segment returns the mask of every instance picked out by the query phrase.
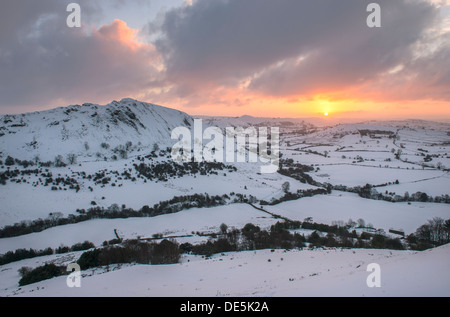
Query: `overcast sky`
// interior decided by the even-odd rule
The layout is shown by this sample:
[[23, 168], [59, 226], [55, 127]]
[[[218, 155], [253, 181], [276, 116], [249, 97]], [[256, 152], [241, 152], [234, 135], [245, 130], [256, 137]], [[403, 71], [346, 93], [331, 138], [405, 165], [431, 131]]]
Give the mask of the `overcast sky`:
[[192, 114], [294, 117], [317, 116], [329, 111], [330, 115], [368, 118], [412, 118], [435, 119], [450, 118], [450, 30], [448, 1], [406, 0], [377, 0], [381, 7], [381, 28], [370, 28], [366, 25], [368, 1], [360, 0], [193, 0], [102, 0], [98, 1], [80, 0], [82, 28], [68, 28], [66, 6], [73, 1], [57, 0], [2, 0], [0, 14], [0, 113], [19, 113], [88, 102], [103, 104], [129, 97], [182, 110]]

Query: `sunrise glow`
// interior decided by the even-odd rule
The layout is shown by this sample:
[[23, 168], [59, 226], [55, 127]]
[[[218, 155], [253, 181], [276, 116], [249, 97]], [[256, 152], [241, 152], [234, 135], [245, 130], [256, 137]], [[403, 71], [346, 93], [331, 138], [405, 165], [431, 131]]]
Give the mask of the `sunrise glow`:
[[[153, 311], [206, 313], [268, 311], [279, 316], [299, 308], [303, 297], [387, 297], [450, 296], [450, 0], [286, 0], [278, 1], [244, 0], [74, 0], [1, 0], [0, 19], [0, 260], [0, 297], [145, 297]], [[277, 301], [277, 297], [292, 297], [292, 308], [286, 300]], [[337, 305], [326, 305], [335, 315]]]
[[[8, 29], [14, 30], [4, 42], [5, 54], [0, 56], [1, 96], [0, 113], [9, 114], [41, 110], [87, 102], [102, 104], [128, 97], [177, 109], [193, 115], [285, 117], [330, 117], [334, 118], [450, 120], [450, 102], [447, 67], [442, 67], [449, 59], [449, 6], [426, 4], [428, 10], [423, 11], [405, 1], [384, 3], [385, 10], [406, 14], [383, 17], [383, 28], [371, 29], [362, 24], [356, 12], [366, 12], [365, 8], [346, 3], [330, 5], [329, 12], [342, 12], [329, 19], [318, 3], [308, 4], [317, 16], [312, 20], [304, 10], [305, 1], [293, 2], [285, 6], [273, 6], [266, 3], [257, 3], [259, 13], [255, 15], [252, 3], [227, 2], [221, 10], [215, 10], [215, 5], [202, 0], [178, 7], [175, 3], [164, 9], [167, 14], [145, 16], [138, 7], [105, 6], [101, 20], [89, 16], [85, 3], [81, 29], [61, 28], [66, 18], [63, 5], [42, 7], [42, 16], [52, 17], [38, 24], [40, 14], [36, 13], [36, 23], [19, 21]], [[268, 13], [275, 24], [269, 26], [262, 17]], [[420, 20], [410, 26], [408, 14]], [[234, 21], [230, 27], [224, 28], [220, 21]], [[312, 30], [304, 33], [292, 32], [295, 28]], [[7, 56], [23, 56], [28, 58], [12, 59]], [[20, 34], [35, 34], [24, 39]], [[27, 25], [32, 25], [37, 30], [26, 29]], [[294, 19], [290, 12], [300, 13]], [[319, 30], [328, 30], [326, 36]]]

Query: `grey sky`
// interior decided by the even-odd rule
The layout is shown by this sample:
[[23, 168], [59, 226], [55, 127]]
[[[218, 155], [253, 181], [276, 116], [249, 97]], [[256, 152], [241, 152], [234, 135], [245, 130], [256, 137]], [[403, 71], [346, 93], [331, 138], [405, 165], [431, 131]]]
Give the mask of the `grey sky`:
[[450, 68], [441, 66], [450, 60], [450, 43], [446, 22], [449, 12], [448, 7], [441, 10], [424, 0], [377, 0], [382, 8], [382, 29], [370, 29], [365, 25], [367, 0], [275, 0], [197, 0], [188, 5], [186, 0], [105, 0], [99, 1], [81, 0], [83, 29], [70, 29], [65, 25], [67, 0], [2, 0], [0, 14], [0, 113], [12, 113], [85, 102], [104, 102], [128, 96], [141, 96], [153, 100], [188, 100], [214, 99], [219, 92], [225, 89], [264, 95], [271, 98], [281, 98], [293, 96], [308, 96], [321, 91], [336, 92], [363, 92], [368, 96], [377, 96], [382, 92], [383, 98], [398, 100], [427, 98], [450, 101]]

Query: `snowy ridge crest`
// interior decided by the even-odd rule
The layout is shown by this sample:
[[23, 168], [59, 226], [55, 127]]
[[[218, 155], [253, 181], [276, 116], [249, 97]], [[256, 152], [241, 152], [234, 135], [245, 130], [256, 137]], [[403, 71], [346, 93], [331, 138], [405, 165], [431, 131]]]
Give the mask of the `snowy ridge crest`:
[[40, 160], [52, 160], [58, 155], [64, 156], [71, 154], [81, 157], [97, 159], [110, 155], [111, 150], [127, 145], [129, 151], [138, 151], [153, 147], [156, 142], [161, 149], [172, 145], [171, 130], [179, 126], [191, 126], [193, 119], [188, 115], [180, 111], [128, 98], [118, 101], [113, 101], [105, 106], [88, 103], [57, 108], [49, 110], [16, 115], [6, 115], [0, 116], [0, 150], [3, 157], [8, 155], [23, 160], [32, 160], [38, 156]]

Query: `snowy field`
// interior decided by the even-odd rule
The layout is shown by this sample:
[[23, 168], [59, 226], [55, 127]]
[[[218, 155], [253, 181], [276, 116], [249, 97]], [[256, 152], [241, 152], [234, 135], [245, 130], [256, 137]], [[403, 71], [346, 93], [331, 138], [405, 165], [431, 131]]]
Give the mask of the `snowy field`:
[[[116, 181], [117, 186], [105, 185], [97, 185], [91, 180], [84, 179], [74, 176], [82, 187], [78, 193], [73, 190], [64, 190], [52, 191], [49, 186], [31, 186], [40, 178], [30, 174], [24, 177], [26, 182], [17, 183], [11, 182], [6, 186], [2, 186], [0, 193], [0, 226], [10, 225], [23, 220], [31, 220], [48, 217], [49, 213], [62, 212], [65, 216], [75, 213], [76, 209], [87, 209], [92, 207], [91, 202], [95, 201], [97, 206], [107, 208], [113, 204], [122, 205], [138, 210], [145, 205], [152, 206], [161, 201], [168, 200], [176, 196], [207, 193], [211, 195], [228, 195], [232, 192], [255, 196], [259, 199], [268, 200], [282, 196], [281, 184], [287, 181], [291, 181], [291, 190], [306, 189], [314, 188], [314, 186], [297, 182], [293, 183], [290, 178], [277, 173], [271, 174], [258, 175], [259, 165], [240, 163], [234, 163], [233, 166], [237, 166], [238, 172], [219, 171], [218, 175], [186, 175], [180, 178], [171, 178], [166, 182], [145, 181], [137, 176], [133, 169], [130, 173], [138, 179], [134, 181], [124, 179]], [[100, 162], [88, 162], [78, 166], [48, 169], [53, 175], [72, 176], [74, 172], [82, 171], [93, 174], [99, 171], [122, 171], [129, 168], [137, 161], [130, 158], [129, 160], [105, 164]], [[116, 178], [111, 175], [113, 184]], [[93, 188], [92, 192], [89, 187]]]
[[[88, 240], [99, 246], [104, 242], [115, 238], [114, 230], [116, 229], [120, 237], [125, 239], [150, 238], [155, 234], [161, 234], [165, 237], [182, 237], [175, 239], [181, 243], [186, 242], [197, 243], [207, 239], [194, 233], [218, 233], [220, 225], [224, 223], [230, 228], [242, 228], [248, 223], [252, 223], [266, 229], [280, 220], [273, 217], [246, 204], [232, 204], [230, 205], [207, 208], [195, 208], [161, 216], [140, 218], [116, 219], [96, 219], [69, 225], [54, 227], [40, 232], [9, 238], [0, 239], [0, 254], [23, 248], [31, 248], [39, 250], [49, 247], [56, 248], [62, 245], [70, 246], [74, 244]], [[418, 227], [434, 217], [450, 218], [450, 211], [447, 204], [417, 203], [409, 204], [367, 200], [362, 200], [354, 194], [345, 193], [322, 196], [317, 196], [282, 203], [275, 206], [264, 206], [265, 210], [292, 220], [302, 221], [308, 217], [312, 217], [314, 222], [329, 224], [340, 220], [346, 223], [350, 218], [354, 221], [361, 218], [378, 229], [382, 229], [387, 233], [389, 229], [402, 230], [407, 234], [413, 233]]]
[[[288, 297], [345, 296], [360, 297], [415, 297], [450, 297], [450, 273], [447, 268], [450, 257], [450, 246], [446, 245], [438, 248], [422, 252], [356, 249], [352, 250], [329, 249], [284, 251], [280, 250], [260, 250], [216, 255], [206, 260], [196, 256], [184, 256], [179, 264], [165, 265], [130, 265], [105, 267], [83, 272], [80, 288], [70, 288], [66, 286], [66, 277], [59, 277], [19, 288], [15, 286], [18, 264], [8, 265], [0, 272], [2, 283], [1, 296], [33, 296], [84, 297], [89, 296], [182, 297], [268, 297], [279, 296]], [[381, 287], [369, 288], [366, 281], [369, 275], [367, 268], [370, 263], [378, 263], [381, 269]], [[70, 255], [64, 259], [54, 259], [60, 262], [70, 261]], [[37, 261], [25, 260], [21, 265]]]
[[[171, 161], [169, 154], [157, 150], [155, 158], [143, 158], [155, 148], [153, 141], [138, 142], [139, 137], [157, 135], [162, 148], [171, 143], [169, 131], [181, 123], [189, 126], [193, 117], [142, 104], [133, 106], [134, 100], [124, 100], [128, 110], [116, 119], [111, 113], [92, 106], [72, 107], [77, 114], [71, 118], [62, 109], [24, 116], [25, 129], [17, 125], [18, 117], [14, 117], [6, 130], [11, 132], [1, 138], [1, 174], [16, 171], [19, 175], [8, 177], [0, 187], [0, 227], [46, 218], [52, 213], [64, 217], [95, 206], [107, 209], [114, 204], [138, 210], [178, 196], [197, 194], [220, 195], [233, 193], [253, 197], [256, 207], [261, 200], [268, 201], [283, 198], [286, 182], [290, 193], [319, 188], [317, 183], [348, 186], [383, 185], [375, 189], [379, 192], [400, 195], [422, 192], [431, 197], [450, 195], [450, 125], [423, 121], [375, 122], [320, 127], [298, 120], [292, 124], [283, 120], [247, 117], [233, 118], [205, 118], [204, 123], [223, 128], [228, 126], [281, 125], [281, 152], [284, 158], [314, 169], [307, 173], [316, 182], [315, 186], [278, 173], [260, 174], [260, 164], [231, 162], [226, 164], [236, 168], [233, 172], [229, 167], [204, 175], [197, 173], [171, 177], [164, 181], [145, 178], [134, 169], [134, 164], [163, 164]], [[422, 252], [356, 249], [276, 250], [265, 250], [217, 254], [209, 258], [183, 254], [180, 264], [164, 265], [119, 265], [83, 272], [82, 289], [67, 288], [64, 276], [18, 288], [19, 269], [24, 266], [35, 267], [49, 262], [65, 265], [78, 259], [82, 252], [46, 256], [0, 265], [0, 296], [307, 296], [450, 296], [450, 274], [448, 270], [450, 247], [446, 246]], [[118, 219], [94, 219], [75, 224], [53, 227], [37, 233], [0, 239], [0, 254], [23, 248], [40, 250], [49, 247], [69, 246], [88, 240], [99, 248], [104, 241], [116, 238], [115, 231], [122, 239], [146, 239], [158, 234], [181, 243], [199, 244], [209, 238], [203, 234], [219, 233], [221, 223], [239, 229], [249, 222], [267, 230], [280, 219], [246, 204], [234, 203], [210, 208], [193, 208], [154, 217]], [[330, 194], [302, 198], [264, 207], [266, 211], [289, 219], [303, 221], [309, 217], [316, 223], [330, 224], [361, 219], [386, 233], [391, 229], [413, 234], [419, 226], [436, 217], [450, 220], [450, 204], [416, 201], [395, 203], [363, 198], [354, 193], [332, 190]], [[37, 155], [50, 160], [58, 153], [64, 158], [75, 150], [77, 163], [61, 167], [43, 167], [39, 173], [19, 174], [28, 169], [17, 164], [5, 166], [7, 154], [23, 159], [33, 159]], [[366, 284], [368, 263], [379, 263], [382, 268], [382, 288], [368, 288]], [[144, 133], [139, 122], [129, 123], [130, 110], [142, 115], [144, 126], [151, 127], [155, 117], [174, 116], [173, 120], [156, 125]], [[127, 134], [135, 136], [126, 157], [110, 159], [118, 153], [112, 147], [120, 147], [128, 141]], [[76, 190], [52, 183], [56, 178], [71, 179], [80, 187]], [[125, 120], [125, 128], [119, 123], [106, 133], [102, 124], [114, 119]], [[56, 136], [63, 132], [65, 136], [62, 147], [52, 148], [62, 142]], [[90, 118], [84, 127], [81, 132], [79, 126], [86, 116]], [[50, 172], [52, 179], [48, 186], [43, 186]], [[109, 142], [108, 147], [100, 145], [100, 141]], [[94, 180], [97, 174], [102, 174], [101, 180]], [[116, 102], [112, 108], [123, 109]], [[35, 140], [41, 147], [33, 147]]]
[[[120, 237], [126, 239], [151, 238], [153, 234], [162, 233], [165, 237], [172, 236], [180, 236], [193, 235], [188, 241], [192, 243], [206, 240], [191, 232], [220, 232], [219, 227], [223, 222], [230, 227], [242, 228], [247, 223], [254, 223], [266, 229], [278, 221], [269, 215], [258, 210], [246, 204], [234, 204], [209, 208], [195, 208], [161, 216], [141, 218], [115, 219], [97, 219], [69, 225], [54, 227], [41, 232], [17, 237], [0, 239], [0, 253], [21, 248], [43, 249], [47, 247], [56, 248], [62, 244], [68, 246], [87, 240], [92, 242], [97, 246], [101, 246], [103, 241], [115, 238], [114, 229], [116, 229]], [[179, 242], [185, 242], [187, 238], [180, 238]]]
[[293, 220], [303, 221], [305, 218], [312, 217], [314, 222], [321, 223], [331, 224], [335, 221], [342, 221], [345, 223], [351, 218], [354, 222], [358, 219], [364, 219], [366, 224], [372, 224], [374, 228], [383, 229], [386, 233], [390, 229], [394, 229], [403, 231], [407, 234], [415, 232], [418, 227], [434, 217], [440, 217], [444, 219], [450, 219], [450, 208], [448, 204], [423, 203], [415, 202], [410, 205], [407, 203], [396, 203], [374, 200], [362, 199], [356, 194], [334, 191], [331, 195], [308, 197], [295, 201], [289, 201], [278, 205], [265, 207], [266, 210]]

